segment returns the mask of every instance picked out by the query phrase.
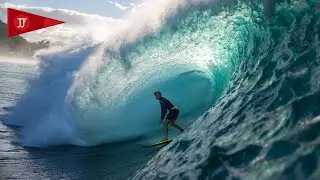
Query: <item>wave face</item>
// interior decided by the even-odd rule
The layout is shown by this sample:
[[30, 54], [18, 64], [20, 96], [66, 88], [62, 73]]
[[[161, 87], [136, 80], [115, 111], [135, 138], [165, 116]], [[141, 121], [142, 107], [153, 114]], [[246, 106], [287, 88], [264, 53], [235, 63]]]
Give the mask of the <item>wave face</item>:
[[[200, 57], [202, 62], [207, 62], [206, 57], [215, 59], [222, 64], [208, 64], [211, 81], [220, 80], [221, 84], [212, 83], [213, 90], [217, 88], [225, 89], [213, 107], [208, 110], [191, 125], [186, 132], [165, 147], [130, 179], [319, 179], [319, 149], [320, 101], [320, 85], [319, 80], [320, 66], [320, 45], [319, 38], [320, 32], [319, 5], [317, 1], [282, 1], [275, 4], [273, 15], [268, 22], [264, 21], [262, 16], [273, 12], [263, 12], [260, 4], [245, 2], [222, 7], [217, 13], [213, 15], [210, 7], [204, 7], [198, 10], [190, 12], [178, 22], [177, 28], [167, 27], [172, 32], [192, 32], [178, 41], [183, 42], [191, 38], [190, 44], [199, 43], [189, 51], [191, 53], [209, 48], [213, 52], [218, 51], [218, 56], [214, 52], [207, 57], [205, 52]], [[190, 31], [180, 29], [182, 23], [188, 25]], [[207, 37], [213, 41], [199, 41], [200, 37]], [[181, 50], [176, 52], [180, 54]]]

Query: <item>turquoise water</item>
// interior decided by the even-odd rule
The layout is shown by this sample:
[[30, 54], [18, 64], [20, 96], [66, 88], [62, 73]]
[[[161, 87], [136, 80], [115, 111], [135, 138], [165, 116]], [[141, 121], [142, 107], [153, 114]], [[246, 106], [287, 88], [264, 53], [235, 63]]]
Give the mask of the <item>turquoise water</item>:
[[[291, 1], [290, 5], [285, 2], [277, 4], [273, 17], [268, 23], [262, 20], [260, 6], [250, 4], [250, 8], [242, 4], [236, 5], [219, 13], [223, 18], [224, 22], [242, 10], [240, 17], [231, 18], [233, 23], [226, 23], [228, 28], [233, 32], [231, 39], [237, 44], [229, 43], [224, 49], [227, 55], [228, 62], [235, 62], [235, 70], [225, 74], [223, 80], [230, 80], [226, 89], [215, 105], [189, 127], [187, 133], [180, 136], [175, 141], [164, 148], [143, 168], [133, 175], [131, 179], [272, 179], [319, 179], [318, 167], [319, 159], [319, 135], [318, 131], [320, 118], [319, 103], [320, 96], [319, 81], [319, 12], [315, 1]], [[211, 12], [205, 8], [199, 14], [192, 12], [190, 17], [203, 20], [206, 16], [200, 15], [204, 12]]]
[[[264, 15], [272, 12], [264, 12], [261, 2], [242, 1], [219, 3], [212, 2], [180, 7], [176, 12], [165, 17], [162, 26], [152, 33], [142, 32], [133, 42], [122, 41], [131, 34], [124, 34], [103, 44], [73, 49], [42, 56], [37, 78], [29, 81], [25, 95], [15, 103], [12, 113], [3, 117], [3, 124], [17, 126], [17, 136], [10, 134], [7, 143], [14, 139], [18, 147], [42, 148], [40, 154], [49, 152], [54, 149], [56, 154], [63, 153], [64, 149], [58, 149], [62, 145], [71, 146], [71, 153], [76, 155], [79, 149], [86, 148], [87, 161], [82, 161], [82, 155], [70, 157], [71, 161], [94, 162], [101, 158], [106, 160], [83, 173], [79, 173], [85, 166], [80, 167], [68, 164], [64, 166], [73, 173], [66, 173], [65, 177], [87, 178], [87, 174], [91, 174], [93, 179], [106, 177], [138, 179], [306, 179], [318, 179], [319, 136], [317, 132], [319, 124], [320, 80], [319, 5], [317, 1], [292, 0], [277, 2], [272, 16], [267, 19]], [[187, 131], [181, 135], [170, 128], [170, 136], [175, 138], [173, 142], [161, 149], [140, 149], [140, 145], [153, 142], [162, 138], [162, 128], [158, 123], [160, 115], [158, 102], [153, 97], [154, 90], [160, 90], [182, 111], [178, 121]], [[104, 153], [114, 141], [119, 143], [114, 146], [115, 159]], [[59, 165], [52, 169], [45, 168], [44, 172], [53, 173], [60, 170]], [[119, 175], [130, 166], [135, 167], [124, 175]], [[115, 162], [117, 171], [107, 171]], [[122, 157], [121, 152], [128, 152], [125, 163]], [[33, 176], [48, 177], [34, 171]], [[104, 147], [96, 152], [92, 150], [102, 145]], [[4, 126], [4, 132], [12, 131], [9, 127]], [[49, 154], [48, 163], [55, 160]], [[102, 170], [94, 171], [97, 166]]]

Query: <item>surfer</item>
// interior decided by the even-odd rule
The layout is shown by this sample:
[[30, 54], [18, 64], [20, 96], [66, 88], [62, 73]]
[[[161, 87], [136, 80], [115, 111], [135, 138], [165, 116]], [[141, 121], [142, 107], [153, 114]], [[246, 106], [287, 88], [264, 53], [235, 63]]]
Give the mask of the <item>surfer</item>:
[[[164, 124], [164, 134], [165, 136], [163, 140], [161, 141], [165, 141], [168, 140], [168, 124], [169, 124], [179, 130], [182, 134], [184, 130], [178, 125], [175, 122], [179, 114], [179, 109], [176, 108], [169, 100], [162, 96], [160, 91], [156, 91], [155, 93], [154, 91], [154, 95], [157, 100], [159, 100], [161, 107], [161, 118], [160, 123], [163, 124]], [[168, 110], [169, 112], [165, 120], [164, 122], [164, 120], [165, 116], [167, 113]]]

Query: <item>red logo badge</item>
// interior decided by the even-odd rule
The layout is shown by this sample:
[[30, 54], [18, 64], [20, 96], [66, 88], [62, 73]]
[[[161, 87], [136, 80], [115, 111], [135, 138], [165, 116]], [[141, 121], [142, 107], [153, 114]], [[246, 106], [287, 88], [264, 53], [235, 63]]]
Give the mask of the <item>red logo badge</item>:
[[25, 33], [41, 29], [48, 27], [53, 26], [60, 24], [65, 23], [65, 22], [45, 17], [25, 12], [9, 8], [8, 7], [7, 13], [8, 33], [8, 37], [14, 36]]

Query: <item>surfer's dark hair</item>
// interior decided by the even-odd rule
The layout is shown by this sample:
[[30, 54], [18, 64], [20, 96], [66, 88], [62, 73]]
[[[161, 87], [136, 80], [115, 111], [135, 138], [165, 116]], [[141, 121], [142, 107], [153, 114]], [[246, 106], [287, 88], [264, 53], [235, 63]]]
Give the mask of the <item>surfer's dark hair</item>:
[[159, 91], [155, 91], [154, 94], [159, 94], [161, 97], [161, 92]]

